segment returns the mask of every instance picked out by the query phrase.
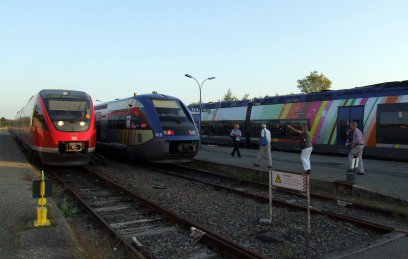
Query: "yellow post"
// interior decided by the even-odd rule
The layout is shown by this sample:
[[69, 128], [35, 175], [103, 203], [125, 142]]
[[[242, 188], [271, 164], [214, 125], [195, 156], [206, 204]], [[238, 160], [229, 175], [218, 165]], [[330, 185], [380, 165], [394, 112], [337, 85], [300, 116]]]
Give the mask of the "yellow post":
[[43, 206], [45, 206], [47, 202], [45, 197], [45, 186], [44, 173], [42, 170], [42, 180], [40, 186], [40, 194], [41, 198], [38, 199], [38, 205], [42, 206], [41, 207], [37, 207], [37, 220], [34, 221], [34, 225], [35, 227], [48, 226], [50, 225], [50, 221], [47, 218], [47, 208]]

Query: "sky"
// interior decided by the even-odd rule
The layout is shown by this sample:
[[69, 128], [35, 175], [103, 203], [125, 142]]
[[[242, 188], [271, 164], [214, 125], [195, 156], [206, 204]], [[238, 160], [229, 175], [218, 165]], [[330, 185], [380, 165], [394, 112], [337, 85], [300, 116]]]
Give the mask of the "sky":
[[340, 1], [308, 0], [274, 1], [214, 0], [198, 1], [76, 0], [42, 1], [0, 0], [0, 117], [13, 118], [17, 111], [23, 107], [31, 96], [42, 89], [65, 89], [86, 91], [94, 100], [107, 101], [155, 91], [180, 98], [186, 104], [199, 101], [199, 88], [195, 80], [183, 76], [187, 73], [195, 77], [200, 83], [206, 78], [216, 76], [216, 80], [206, 81], [202, 88], [202, 102], [221, 100], [229, 88], [240, 99], [247, 93], [251, 98], [268, 95], [298, 93], [297, 81], [315, 70], [332, 80], [332, 89], [344, 89], [391, 81], [408, 80], [408, 0], [346, 0]]

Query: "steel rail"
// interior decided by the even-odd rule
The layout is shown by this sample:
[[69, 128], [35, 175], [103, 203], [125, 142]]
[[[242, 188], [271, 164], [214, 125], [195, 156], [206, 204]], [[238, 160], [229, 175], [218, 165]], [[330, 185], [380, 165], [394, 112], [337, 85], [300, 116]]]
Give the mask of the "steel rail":
[[[319, 209], [311, 207], [310, 211], [315, 214], [325, 215], [333, 219], [351, 223], [357, 225], [361, 227], [366, 228], [385, 233], [396, 231], [408, 234], [407, 230], [400, 229], [387, 226], [367, 221], [331, 212], [326, 211]], [[211, 183], [191, 177], [177, 174], [161, 167], [157, 166], [156, 168], [164, 172], [173, 176], [197, 182], [210, 186], [216, 189], [227, 191], [233, 193], [265, 203], [269, 203], [269, 197], [262, 196], [235, 189], [217, 184]], [[284, 207], [290, 207], [297, 210], [306, 210], [307, 208], [302, 206], [274, 199], [273, 200], [273, 204], [277, 204]], [[200, 171], [195, 169], [191, 170]]]
[[[205, 170], [196, 168], [192, 168], [187, 166], [172, 164], [172, 166], [182, 168], [186, 170], [193, 170], [201, 173], [205, 173], [210, 175], [214, 175], [218, 177], [230, 180], [234, 180], [249, 184], [256, 185], [262, 187], [269, 188], [268, 184], [261, 182], [248, 180], [244, 179], [240, 179], [225, 175]], [[380, 208], [368, 205], [351, 202], [344, 200], [340, 200], [348, 203], [344, 206], [347, 207], [354, 208], [379, 213], [386, 215], [397, 215], [403, 217], [407, 217], [407, 215], [401, 212], [389, 210], [388, 209]], [[338, 199], [318, 194], [311, 193], [310, 196], [317, 199], [331, 201], [335, 202], [341, 199]], [[306, 196], [297, 192], [289, 189], [273, 187], [273, 189], [283, 193], [287, 193], [299, 196]], [[284, 171], [280, 170], [278, 171], [289, 173], [293, 173], [295, 172]]]
[[145, 206], [157, 212], [164, 217], [177, 222], [181, 225], [186, 227], [187, 229], [191, 229], [193, 227], [199, 230], [202, 234], [201, 239], [204, 243], [208, 245], [216, 248], [224, 256], [228, 258], [267, 258], [263, 256], [240, 245], [235, 242], [224, 237], [208, 229], [203, 226], [196, 223], [190, 221], [176, 214], [170, 210], [166, 209], [162, 207], [158, 204], [134, 192], [123, 187], [91, 170], [87, 170], [91, 173], [98, 178], [103, 181], [108, 185], [114, 188], [139, 202]]
[[[337, 202], [338, 201], [342, 201], [346, 202], [345, 207], [360, 209], [373, 212], [380, 213], [390, 216], [394, 215], [402, 217], [407, 217], [408, 215], [402, 212], [390, 210], [388, 209], [375, 207], [370, 205], [362, 204], [357, 203], [326, 196], [318, 194], [311, 193], [311, 198], [316, 198], [320, 200]], [[192, 168], [187, 166], [172, 164], [172, 166], [181, 168], [185, 170], [193, 170], [198, 172], [216, 176], [222, 178], [230, 180], [234, 180], [249, 184], [256, 185], [262, 187], [269, 188], [268, 184], [262, 182], [240, 179], [225, 175], [205, 170], [196, 168]], [[295, 191], [289, 189], [277, 187], [272, 188], [283, 193], [287, 193], [299, 196], [305, 196], [305, 195]], [[293, 173], [295, 172], [284, 171], [280, 170], [278, 171], [289, 173]]]
[[[86, 168], [83, 168], [88, 172], [100, 180], [100, 184], [111, 187], [126, 196], [140, 203], [144, 206], [155, 211], [163, 217], [175, 222], [189, 230], [196, 228], [201, 235], [200, 241], [209, 246], [215, 248], [215, 250], [227, 258], [267, 258], [240, 245], [235, 242], [224, 237], [208, 229], [203, 226], [190, 221], [180, 216], [169, 210], [162, 207], [158, 204], [134, 192], [123, 187], [93, 171]], [[140, 251], [135, 248], [132, 243], [121, 238], [112, 227], [91, 208], [66, 182], [57, 175], [54, 174], [57, 179], [80, 201], [83, 206], [95, 216], [113, 235], [121, 240], [123, 244], [138, 256], [142, 255], [148, 258], [152, 258], [153, 256], [142, 250]]]
[[140, 258], [154, 258], [153, 256], [142, 248], [140, 247], [135, 247], [132, 243], [127, 240], [120, 237], [117, 233], [104, 218], [100, 217], [98, 213], [91, 207], [89, 206], [85, 200], [81, 198], [81, 197], [74, 189], [70, 187], [68, 183], [63, 180], [58, 174], [52, 171], [48, 171], [51, 172], [54, 178], [58, 180], [58, 182], [62, 184], [80, 203], [87, 211], [91, 213], [91, 215], [95, 218], [107, 228], [112, 236], [117, 239], [130, 251]]

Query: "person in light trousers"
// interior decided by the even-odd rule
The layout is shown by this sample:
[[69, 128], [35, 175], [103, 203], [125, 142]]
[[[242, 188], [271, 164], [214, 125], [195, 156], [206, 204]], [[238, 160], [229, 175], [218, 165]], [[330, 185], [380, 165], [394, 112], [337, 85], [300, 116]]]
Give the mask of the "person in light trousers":
[[311, 168], [310, 157], [313, 150], [312, 142], [311, 139], [311, 135], [307, 125], [302, 124], [301, 126], [301, 130], [299, 130], [289, 125], [287, 127], [300, 135], [301, 139], [300, 143], [302, 151], [301, 152], [301, 159], [305, 174], [310, 174], [311, 172]]
[[270, 143], [271, 141], [271, 135], [270, 131], [266, 128], [266, 124], [262, 123], [264, 124], [261, 124], [261, 135], [259, 149], [258, 155], [255, 164], [254, 162], [254, 166], [260, 166], [260, 161], [264, 153], [265, 154], [266, 152], [268, 161], [268, 166], [266, 166], [270, 169], [272, 168], [272, 164], [271, 147]]
[[353, 134], [353, 138], [351, 143], [345, 144], [351, 146], [351, 150], [348, 157], [349, 169], [345, 172], [353, 172], [353, 167], [352, 162], [354, 157], [358, 157], [358, 170], [357, 174], [362, 175], [366, 174], [365, 173], [362, 157], [365, 143], [363, 133], [358, 128], [358, 123], [355, 121], [353, 121], [350, 126], [351, 130]]

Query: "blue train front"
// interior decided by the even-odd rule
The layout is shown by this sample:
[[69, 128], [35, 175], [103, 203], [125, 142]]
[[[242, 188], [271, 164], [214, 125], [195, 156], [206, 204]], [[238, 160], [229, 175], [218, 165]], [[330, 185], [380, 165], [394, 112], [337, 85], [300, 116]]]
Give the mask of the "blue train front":
[[199, 139], [198, 132], [193, 120], [185, 105], [178, 99], [170, 96], [155, 94], [137, 95], [129, 98], [121, 99], [97, 105], [95, 108], [97, 128], [97, 149], [114, 151], [124, 155], [127, 158], [133, 160], [144, 160], [156, 162], [181, 162], [188, 161], [196, 155]]

